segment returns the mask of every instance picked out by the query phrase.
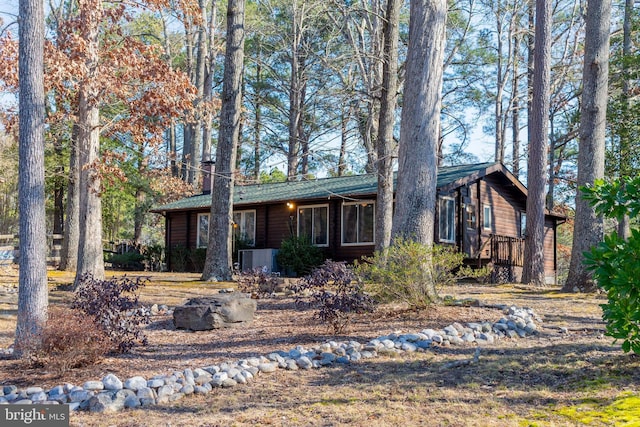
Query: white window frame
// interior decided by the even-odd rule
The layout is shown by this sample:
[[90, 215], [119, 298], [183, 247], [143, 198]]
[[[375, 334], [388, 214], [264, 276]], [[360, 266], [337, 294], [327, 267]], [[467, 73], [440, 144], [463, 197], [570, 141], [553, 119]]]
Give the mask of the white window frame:
[[492, 214], [491, 205], [487, 204], [483, 204], [483, 216], [482, 220], [483, 224], [483, 229], [486, 230], [492, 230], [493, 228], [493, 219]]
[[[238, 224], [240, 229], [239, 232], [241, 236], [246, 233], [246, 226], [245, 228], [246, 223], [245, 218], [248, 213], [253, 213], [253, 235], [246, 237], [251, 237], [252, 241], [250, 245], [251, 247], [255, 247], [256, 239], [256, 220], [257, 222], [256, 214], [256, 210], [239, 210], [237, 211], [233, 211], [232, 218], [235, 218], [236, 214], [240, 214], [241, 216], [240, 223]], [[235, 232], [235, 225], [234, 227], [234, 234]]]
[[[342, 204], [341, 215], [341, 246], [356, 246], [375, 245], [375, 231], [376, 205], [374, 200], [365, 200], [358, 202], [345, 202]], [[371, 241], [360, 241], [359, 231], [360, 227], [359, 226], [361, 219], [362, 206], [369, 204], [373, 205], [373, 234], [372, 232], [373, 240]], [[346, 223], [345, 218], [345, 212], [344, 210], [345, 206], [358, 206], [357, 212], [356, 223], [356, 228], [357, 242], [345, 242], [345, 227]]]
[[[315, 213], [315, 209], [326, 208], [327, 213], [326, 230], [325, 228], [326, 236], [326, 244], [317, 244], [312, 241], [312, 244], [319, 247], [328, 247], [330, 242], [329, 235], [329, 204], [317, 204], [315, 205], [304, 205], [298, 206], [296, 210], [297, 214], [297, 222], [296, 226], [297, 230], [297, 236], [300, 237], [300, 211], [304, 209], [312, 209], [312, 214], [314, 217], [312, 217], [312, 227], [315, 227], [315, 220], [314, 222]], [[312, 228], [312, 238], [314, 229]]]
[[[438, 221], [439, 239], [440, 242], [449, 243], [455, 243], [456, 233], [456, 222], [455, 218], [456, 208], [456, 201], [454, 197], [446, 196], [440, 196], [438, 205], [439, 211]], [[452, 218], [450, 218], [444, 214], [442, 207], [446, 204], [452, 203]], [[447, 236], [443, 236], [442, 229], [443, 231], [443, 220], [447, 219], [446, 229], [447, 227]], [[450, 235], [452, 235], [452, 239], [449, 239]], [[449, 224], [449, 219], [451, 220]]]
[[[197, 213], [197, 220], [196, 227], [197, 229], [196, 248], [206, 248], [208, 244], [208, 234], [210, 222], [209, 213]], [[201, 236], [201, 218], [207, 218], [207, 227], [205, 237]]]

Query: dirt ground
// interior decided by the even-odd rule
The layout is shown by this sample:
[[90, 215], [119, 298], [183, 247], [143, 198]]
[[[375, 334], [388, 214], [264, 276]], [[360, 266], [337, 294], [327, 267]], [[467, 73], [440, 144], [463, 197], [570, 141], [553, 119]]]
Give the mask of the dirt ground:
[[[63, 377], [28, 367], [16, 360], [0, 359], [0, 384], [51, 386], [67, 382], [78, 384], [114, 373], [122, 379], [135, 375], [150, 376], [290, 349], [298, 345], [312, 345], [331, 340], [368, 340], [394, 331], [415, 332], [427, 328], [440, 328], [455, 322], [495, 321], [504, 315], [496, 306], [502, 304], [533, 308], [542, 321], [538, 335], [522, 339], [504, 339], [481, 348], [479, 363], [447, 369], [449, 362], [473, 358], [474, 345], [443, 347], [422, 353], [380, 357], [349, 365], [302, 372], [281, 371], [262, 375], [249, 385], [217, 390], [205, 396], [191, 396], [174, 403], [143, 410], [128, 410], [113, 416], [74, 412], [70, 424], [80, 426], [221, 426], [234, 425], [319, 426], [356, 425], [499, 426], [614, 425], [640, 426], [640, 358], [622, 352], [605, 333], [599, 305], [607, 301], [600, 295], [561, 294], [556, 288], [535, 289], [519, 285], [490, 285], [462, 284], [440, 290], [440, 294], [480, 301], [480, 307], [439, 306], [418, 312], [395, 306], [383, 306], [375, 313], [357, 317], [345, 335], [334, 336], [315, 318], [313, 310], [295, 305], [294, 298], [282, 296], [259, 300], [255, 321], [245, 328], [195, 332], [174, 329], [171, 315], [154, 316], [146, 331], [150, 343], [125, 355], [111, 355], [98, 365], [66, 372]], [[140, 296], [143, 303], [177, 305], [191, 297], [209, 295], [234, 284], [200, 282], [195, 274], [151, 273], [150, 280]], [[17, 276], [15, 268], [0, 267], [0, 349], [11, 346], [15, 327]], [[69, 301], [70, 293], [63, 287], [74, 279], [69, 274], [49, 271], [51, 305]]]

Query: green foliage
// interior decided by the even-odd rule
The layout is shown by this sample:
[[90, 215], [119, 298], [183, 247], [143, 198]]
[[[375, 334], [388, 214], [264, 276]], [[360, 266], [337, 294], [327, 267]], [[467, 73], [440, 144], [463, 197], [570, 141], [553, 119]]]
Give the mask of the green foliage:
[[632, 218], [636, 218], [640, 212], [640, 177], [628, 178], [622, 178], [611, 181], [600, 179], [596, 180], [593, 186], [583, 187], [581, 189], [584, 199], [588, 201], [595, 210], [598, 215], [602, 215], [611, 218], [622, 218], [625, 214]]
[[[592, 272], [595, 280], [602, 289], [607, 293], [608, 303], [603, 305], [603, 318], [607, 323], [607, 335], [623, 341], [622, 347], [625, 352], [631, 351], [640, 355], [640, 262], [640, 230], [632, 228], [630, 237], [626, 240], [618, 236], [615, 232], [605, 236], [604, 241], [585, 254], [585, 263]], [[619, 218], [626, 214], [636, 217], [640, 211], [640, 178], [606, 182], [602, 180], [597, 181], [594, 186], [582, 189], [584, 196], [599, 214], [614, 218]]]
[[136, 271], [144, 270], [144, 266], [143, 262], [145, 258], [142, 254], [135, 252], [127, 252], [119, 254], [110, 254], [105, 257], [105, 261], [112, 264], [114, 268], [123, 270]]
[[18, 181], [18, 150], [17, 141], [0, 131], [0, 164], [0, 234], [14, 234], [18, 233], [18, 199], [17, 195]]
[[162, 271], [162, 264], [164, 257], [164, 246], [160, 244], [150, 244], [142, 247], [142, 254], [148, 270], [153, 271]]
[[189, 257], [189, 249], [181, 245], [175, 245], [171, 247], [170, 255], [171, 265], [171, 270], [178, 272], [183, 272], [187, 271], [187, 265]]
[[90, 275], [85, 275], [78, 280], [78, 285], [73, 298], [72, 307], [81, 311], [92, 319], [95, 323], [109, 338], [117, 351], [124, 353], [129, 351], [137, 344], [146, 345], [147, 339], [142, 330], [142, 326], [150, 322], [150, 312], [140, 304], [137, 291], [144, 286], [147, 279], [137, 278], [133, 280], [126, 277], [118, 278], [112, 278], [108, 280], [99, 280]]
[[602, 304], [603, 312], [603, 318], [607, 323], [607, 335], [623, 341], [622, 347], [625, 352], [631, 351], [640, 355], [640, 262], [640, 230], [633, 229], [628, 240], [621, 239], [615, 232], [606, 236], [603, 242], [585, 254], [585, 262], [600, 287], [607, 293], [608, 303]]
[[335, 334], [344, 332], [348, 326], [354, 314], [372, 312], [376, 309], [373, 299], [365, 293], [362, 284], [358, 279], [354, 271], [346, 263], [327, 260], [322, 266], [313, 269], [312, 273], [301, 280], [296, 290], [298, 292], [307, 290], [311, 292], [311, 305], [317, 308], [317, 318], [330, 327]]
[[488, 273], [484, 270], [474, 271], [469, 268], [462, 268], [464, 254], [450, 247], [437, 245], [432, 246], [424, 245], [408, 239], [401, 238], [395, 240], [391, 246], [383, 251], [378, 251], [371, 257], [365, 257], [362, 263], [357, 264], [357, 272], [366, 282], [370, 291], [381, 301], [388, 302], [392, 301], [403, 302], [414, 308], [424, 308], [439, 301], [436, 288], [455, 283], [461, 277], [482, 277]]
[[288, 273], [292, 273], [301, 276], [310, 273], [313, 268], [321, 264], [323, 260], [323, 253], [318, 247], [312, 244], [308, 236], [291, 236], [282, 242], [277, 255], [277, 261], [280, 267]]
[[269, 173], [262, 171], [260, 174], [260, 183], [269, 183], [286, 182], [287, 178], [286, 174], [277, 168], [273, 168]]
[[190, 271], [202, 272], [203, 271], [206, 258], [206, 248], [197, 248], [190, 251], [189, 260], [190, 258], [191, 264]]

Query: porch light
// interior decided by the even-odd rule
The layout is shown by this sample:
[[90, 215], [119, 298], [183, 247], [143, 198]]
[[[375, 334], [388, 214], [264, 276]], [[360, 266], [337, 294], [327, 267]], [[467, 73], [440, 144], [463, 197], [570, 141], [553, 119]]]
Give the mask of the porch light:
[[295, 205], [291, 202], [289, 202], [288, 201], [287, 206], [290, 211], [293, 211], [295, 209]]

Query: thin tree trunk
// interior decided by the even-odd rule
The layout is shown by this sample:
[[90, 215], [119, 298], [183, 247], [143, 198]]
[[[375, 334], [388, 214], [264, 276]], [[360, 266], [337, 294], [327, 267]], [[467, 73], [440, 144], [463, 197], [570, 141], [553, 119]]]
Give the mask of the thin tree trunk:
[[302, 93], [301, 80], [302, 82], [299, 48], [300, 50], [301, 29], [298, 20], [298, 16], [297, 1], [294, 1], [293, 6], [292, 39], [290, 69], [291, 72], [289, 94], [289, 139], [287, 165], [287, 180], [295, 180], [298, 173], [298, 169], [300, 146], [300, 137], [299, 132], [302, 115], [301, 107], [302, 103]]
[[46, 262], [46, 246], [44, 172], [45, 95], [44, 90], [44, 6], [42, 1], [34, 0], [21, 0], [19, 4], [19, 161], [19, 229], [20, 259], [18, 305], [14, 352], [17, 357], [26, 356], [37, 342], [47, 319], [48, 296]]
[[385, 42], [383, 56], [383, 75], [382, 92], [377, 145], [377, 179], [378, 183], [376, 205], [375, 236], [376, 250], [380, 251], [389, 246], [391, 239], [391, 234], [393, 210], [393, 161], [394, 143], [393, 132], [395, 121], [398, 57], [397, 58], [399, 32], [400, 0], [388, 0], [384, 34]]
[[72, 133], [72, 138], [70, 150], [69, 171], [66, 212], [63, 243], [61, 257], [60, 270], [65, 271], [76, 271], [78, 261], [79, 239], [79, 191], [80, 174], [78, 162], [78, 135], [79, 129], [77, 123], [74, 123]]
[[514, 63], [513, 70], [514, 68], [512, 87], [512, 168], [512, 172], [517, 179], [519, 177], [520, 167], [520, 122], [519, 87], [519, 74], [518, 72], [519, 56], [518, 52], [519, 40], [518, 36], [514, 36], [513, 45], [514, 43]]
[[215, 47], [215, 25], [217, 17], [217, 5], [216, 0], [212, 0], [208, 29], [208, 52], [207, 56], [205, 76], [203, 92], [204, 101], [208, 104], [207, 112], [203, 120], [203, 131], [202, 158], [202, 162], [211, 160], [211, 147], [213, 120], [213, 111], [212, 107], [213, 97], [213, 80], [214, 76], [217, 50]]
[[[631, 96], [631, 86], [629, 74], [628, 58], [630, 58], [631, 52], [631, 18], [634, 4], [633, 0], [626, 0], [625, 3], [623, 29], [623, 53], [622, 72], [623, 80], [622, 95], [624, 103], [625, 116], [629, 117], [630, 102]], [[629, 135], [620, 136], [620, 154], [619, 162], [620, 176], [628, 176], [631, 170], [629, 149], [632, 141], [628, 141]], [[619, 236], [625, 239], [629, 238], [631, 234], [630, 221], [629, 215], [624, 215], [618, 219], [617, 232]]]
[[341, 141], [339, 157], [337, 168], [337, 176], [343, 176], [346, 171], [346, 156], [348, 137], [347, 133], [348, 117], [348, 107], [343, 107], [341, 113]]
[[80, 3], [80, 17], [85, 26], [83, 37], [86, 42], [86, 61], [87, 71], [79, 89], [78, 140], [80, 179], [79, 184], [79, 218], [80, 222], [79, 235], [78, 267], [76, 275], [76, 285], [81, 276], [88, 274], [99, 280], [104, 280], [104, 267], [102, 243], [102, 224], [101, 179], [97, 166], [100, 145], [99, 110], [97, 103], [98, 90], [96, 82], [98, 81], [98, 30], [102, 15], [102, 4], [100, 0], [89, 0]]
[[527, 178], [528, 192], [526, 207], [527, 216], [525, 248], [522, 282], [541, 286], [545, 285], [544, 244], [545, 205], [546, 170], [548, 130], [548, 119], [550, 100], [551, 38], [551, 31], [552, 9], [551, 0], [536, 0], [536, 16], [534, 62], [532, 113], [531, 124], [532, 138], [529, 142], [529, 154]]
[[[588, 0], [586, 16], [584, 65], [578, 162], [578, 187], [587, 185], [604, 176], [604, 162], [607, 100], [608, 94], [609, 47], [611, 6], [611, 0]], [[603, 219], [596, 214], [579, 190], [576, 199], [576, 209], [571, 259], [567, 280], [563, 288], [566, 291], [580, 291], [585, 292], [597, 289], [591, 273], [584, 267], [584, 253], [603, 239], [604, 231]]]
[[229, 280], [231, 276], [232, 244], [231, 245], [232, 234], [231, 230], [234, 182], [234, 170], [240, 125], [242, 93], [241, 95], [244, 52], [244, 0], [229, 0], [227, 12], [227, 30], [220, 126], [216, 156], [216, 174], [213, 183], [209, 228], [209, 238], [205, 264], [201, 280]]

